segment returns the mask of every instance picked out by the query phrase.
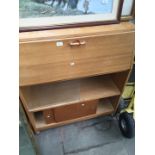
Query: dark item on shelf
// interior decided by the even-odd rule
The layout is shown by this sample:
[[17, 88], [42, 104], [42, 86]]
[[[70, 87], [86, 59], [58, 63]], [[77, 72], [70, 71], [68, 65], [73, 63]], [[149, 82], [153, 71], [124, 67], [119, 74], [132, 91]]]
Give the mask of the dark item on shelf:
[[95, 114], [96, 112], [98, 101], [99, 100], [93, 100], [95, 101], [80, 102], [82, 103], [73, 104], [60, 107], [54, 109], [55, 119], [57, 122], [66, 121], [64, 120], [74, 119], [80, 117], [86, 116], [91, 114]]

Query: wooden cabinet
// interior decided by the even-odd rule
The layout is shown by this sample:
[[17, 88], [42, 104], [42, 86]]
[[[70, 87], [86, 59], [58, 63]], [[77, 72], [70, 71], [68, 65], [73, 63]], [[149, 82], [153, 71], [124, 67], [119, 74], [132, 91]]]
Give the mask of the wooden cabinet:
[[51, 127], [57, 126], [76, 121], [95, 117], [101, 115], [112, 113], [116, 111], [119, 99], [131, 68], [133, 59], [134, 41], [134, 25], [130, 23], [122, 23], [118, 24], [101, 26], [67, 29], [41, 31], [20, 33], [20, 96], [31, 123], [35, 131], [42, 130]]

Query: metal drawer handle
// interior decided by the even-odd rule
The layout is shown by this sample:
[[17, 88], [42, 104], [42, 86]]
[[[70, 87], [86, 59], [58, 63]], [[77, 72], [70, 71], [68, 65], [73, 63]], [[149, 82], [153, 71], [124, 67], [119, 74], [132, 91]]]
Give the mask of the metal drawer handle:
[[70, 62], [70, 66], [74, 66], [75, 64], [75, 62]]
[[85, 45], [86, 43], [86, 41], [82, 41], [76, 40], [77, 41], [70, 42], [69, 45], [72, 46], [76, 46]]
[[80, 104], [84, 107], [86, 105], [84, 104]]
[[47, 114], [47, 118], [50, 118], [52, 116], [48, 115]]

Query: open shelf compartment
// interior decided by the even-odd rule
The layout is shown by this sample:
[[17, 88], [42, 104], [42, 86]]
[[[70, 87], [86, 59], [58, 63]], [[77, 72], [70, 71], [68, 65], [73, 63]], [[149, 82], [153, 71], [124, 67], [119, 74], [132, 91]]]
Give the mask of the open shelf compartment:
[[60, 82], [44, 84], [40, 85], [29, 86], [21, 87], [20, 90], [21, 92], [23, 97], [27, 104], [26, 105], [29, 112], [34, 112], [56, 107], [81, 102], [92, 100], [120, 95], [120, 91], [114, 82], [110, 75], [102, 75], [100, 76], [92, 77], [88, 78], [84, 78], [76, 80], [72, 80]]
[[97, 110], [95, 114], [88, 115], [86, 116], [73, 119], [64, 121], [62, 122], [55, 122], [50, 124], [46, 124], [45, 119], [44, 121], [43, 113], [39, 111], [40, 112], [35, 112], [34, 115], [36, 123], [34, 124], [36, 124], [36, 128], [37, 130], [41, 130], [51, 127], [60, 126], [66, 124], [75, 122], [89, 119], [99, 116], [104, 115], [110, 114], [114, 112], [114, 109], [112, 105], [111, 98], [107, 98], [105, 99], [101, 99], [99, 103], [98, 102]]

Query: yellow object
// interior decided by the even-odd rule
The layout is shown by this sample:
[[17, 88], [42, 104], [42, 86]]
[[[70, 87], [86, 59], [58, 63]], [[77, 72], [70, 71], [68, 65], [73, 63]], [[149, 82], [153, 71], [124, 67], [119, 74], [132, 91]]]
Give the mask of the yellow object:
[[127, 99], [132, 98], [132, 97], [134, 93], [135, 87], [134, 88], [134, 83], [128, 83], [125, 87], [124, 91], [122, 95], [123, 99]]
[[130, 101], [128, 107], [122, 110], [121, 113], [124, 112], [133, 113], [133, 118], [134, 116], [134, 104], [135, 92], [135, 88], [134, 83], [128, 83], [125, 87], [124, 91], [122, 96], [124, 100], [126, 100], [130, 99]]

